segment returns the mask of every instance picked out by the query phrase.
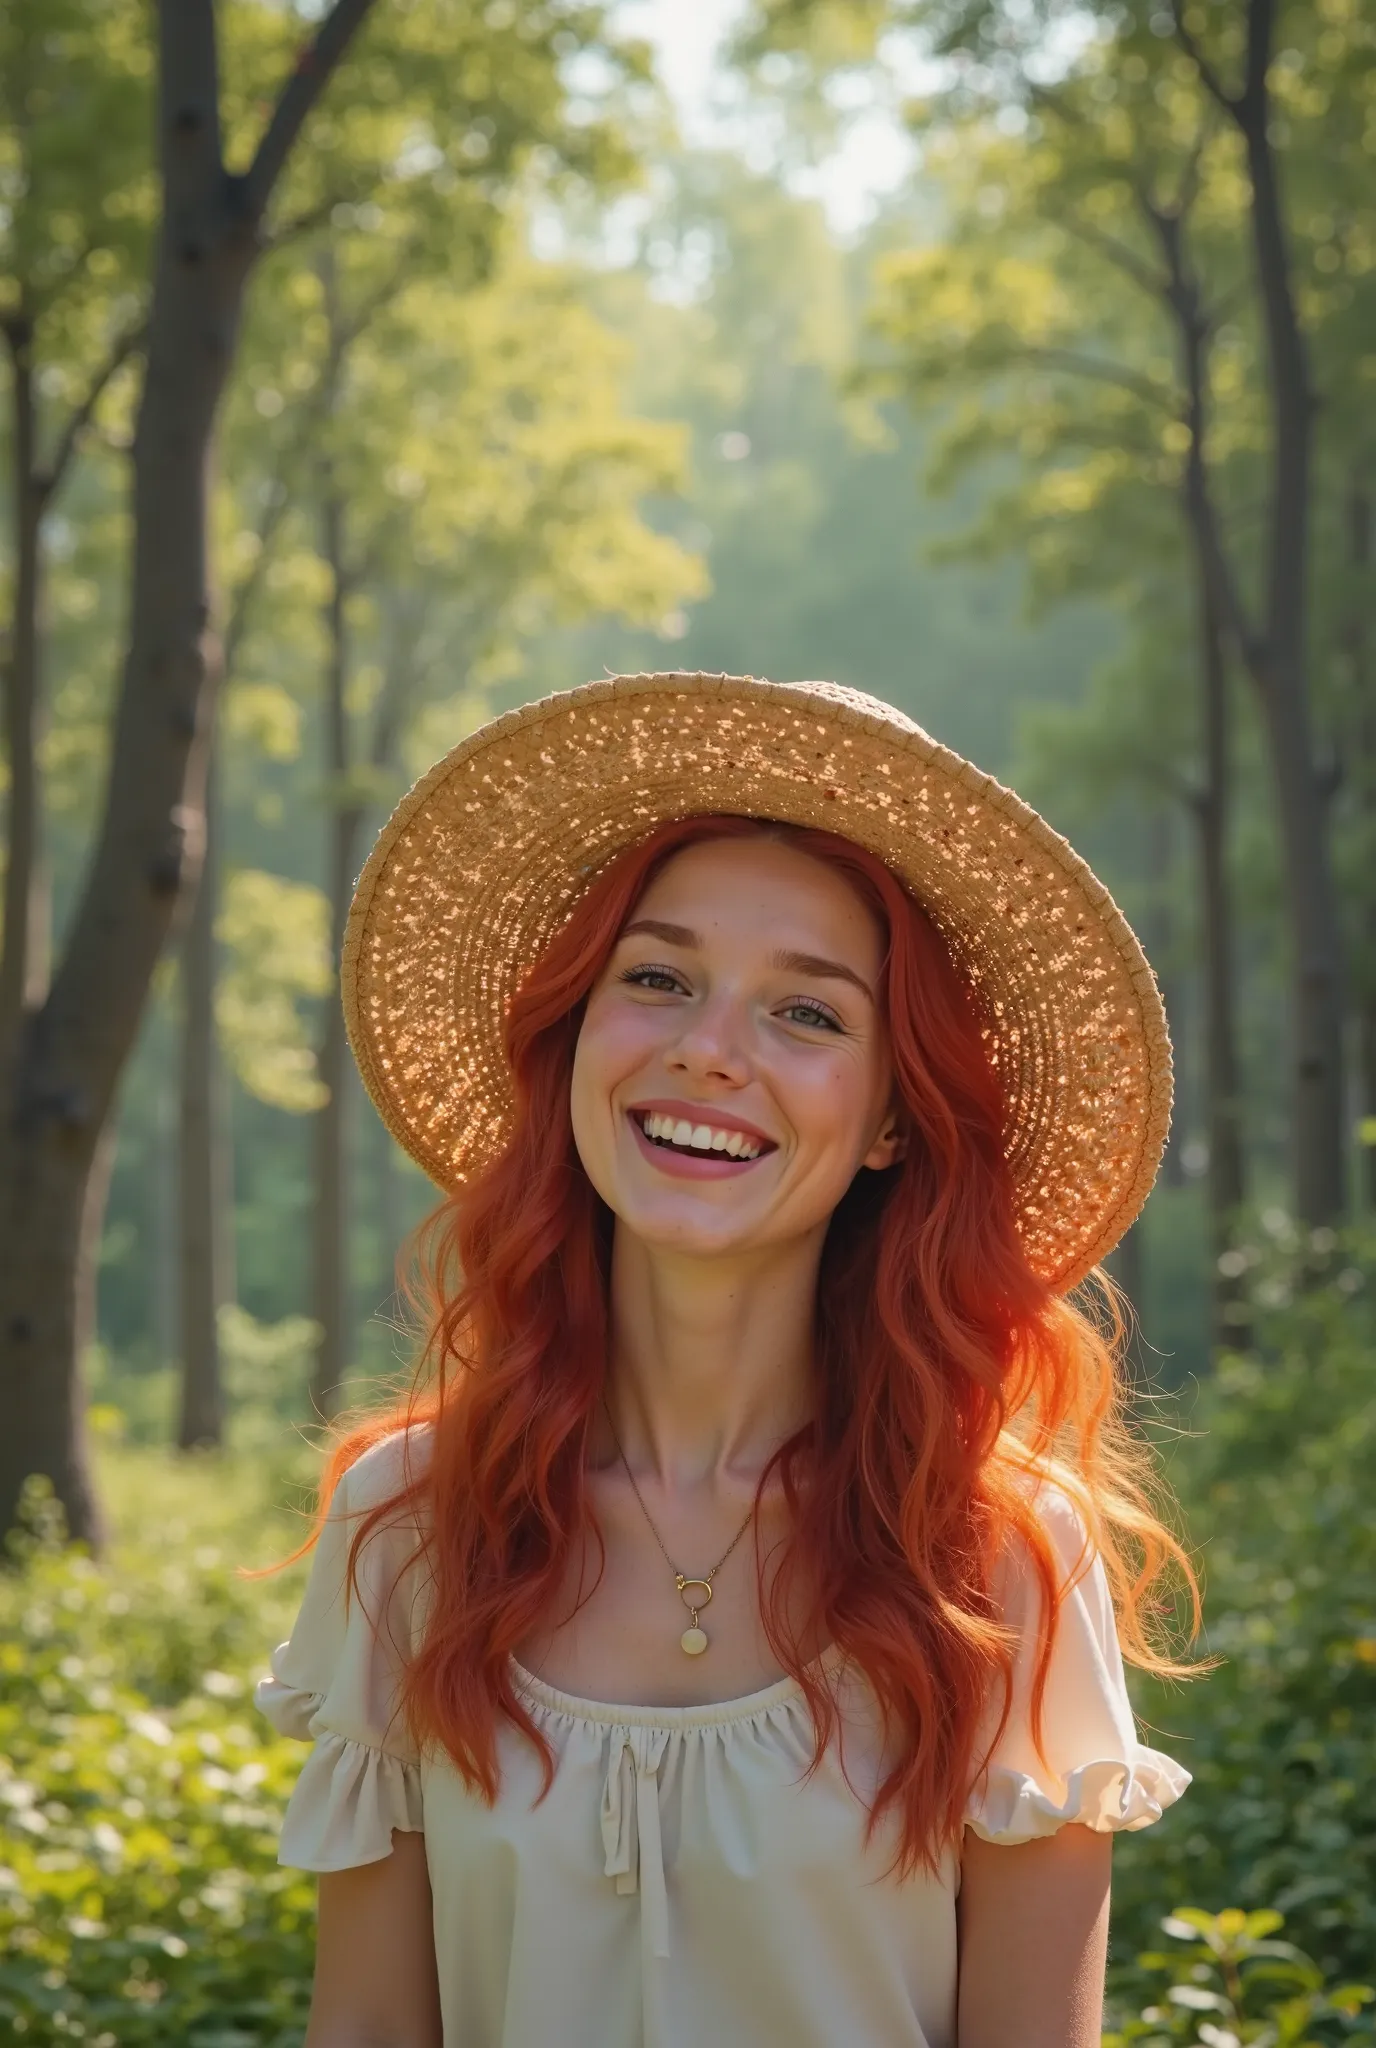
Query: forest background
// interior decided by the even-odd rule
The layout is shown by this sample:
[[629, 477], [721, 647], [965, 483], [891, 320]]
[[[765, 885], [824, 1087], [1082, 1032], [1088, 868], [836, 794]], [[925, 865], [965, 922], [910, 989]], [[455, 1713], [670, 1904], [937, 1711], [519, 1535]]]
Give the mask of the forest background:
[[[371, 836], [414, 774], [496, 709], [610, 670], [671, 667], [834, 678], [884, 697], [1031, 798], [1090, 859], [1142, 933], [1173, 1019], [1180, 1106], [1161, 1182], [1114, 1264], [1140, 1315], [1128, 1367], [1205, 1565], [1211, 1678], [1137, 1704], [1197, 1777], [1180, 1809], [1120, 1851], [1111, 2017], [1115, 2038], [1208, 2043], [1369, 2039], [1376, 1940], [1376, 1536], [1362, 1490], [1372, 1454], [1376, 1163], [1376, 675], [1373, 671], [1376, 25], [1361, 0], [1129, 0], [1074, 8], [1015, 0], [764, 0], [731, 14], [711, 143], [683, 134], [640, 6], [361, 0], [299, 10], [272, 0], [0, 0], [0, 283], [5, 864], [0, 979], [0, 1510], [16, 1563], [0, 1590], [0, 2013], [26, 2040], [222, 2044], [298, 2040], [309, 1977], [309, 1885], [272, 1865], [272, 1837], [296, 1759], [252, 1720], [245, 1690], [288, 1617], [298, 1577], [244, 1585], [234, 1567], [283, 1554], [312, 1480], [311, 1428], [407, 1366], [395, 1256], [434, 1197], [373, 1116], [346, 1055], [334, 986], [343, 913]], [[883, 197], [840, 222], [819, 196], [859, 125], [908, 138]]]

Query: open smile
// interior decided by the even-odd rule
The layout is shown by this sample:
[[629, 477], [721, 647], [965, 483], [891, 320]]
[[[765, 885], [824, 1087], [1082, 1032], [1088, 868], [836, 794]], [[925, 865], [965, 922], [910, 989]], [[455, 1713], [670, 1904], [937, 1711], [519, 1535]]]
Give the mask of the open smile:
[[689, 1105], [664, 1107], [648, 1106], [631, 1109], [628, 1118], [642, 1151], [661, 1169], [677, 1176], [716, 1178], [739, 1174], [778, 1148], [755, 1128], [746, 1129], [732, 1122], [709, 1120], [700, 1113], [688, 1115]]

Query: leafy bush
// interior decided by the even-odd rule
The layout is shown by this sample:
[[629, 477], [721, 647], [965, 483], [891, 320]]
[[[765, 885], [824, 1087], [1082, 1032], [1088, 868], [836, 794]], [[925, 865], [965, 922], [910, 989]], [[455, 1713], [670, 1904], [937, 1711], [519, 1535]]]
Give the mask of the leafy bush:
[[198, 1461], [177, 1473], [158, 1460], [123, 1453], [107, 1461], [138, 1530], [107, 1568], [57, 1548], [55, 1522], [40, 1493], [21, 1569], [0, 1582], [0, 2015], [17, 2041], [46, 2044], [79, 2040], [105, 2048], [265, 2048], [300, 2042], [309, 1994], [315, 1885], [274, 1860], [282, 1809], [302, 1758], [299, 1745], [277, 1740], [253, 1708], [249, 1689], [300, 1594], [299, 1575], [248, 1584], [232, 1568], [292, 1548], [295, 1530], [270, 1518], [257, 1485], [217, 1471], [213, 1489]]
[[1188, 1906], [1163, 1919], [1162, 1930], [1182, 1946], [1173, 1952], [1151, 1952], [1140, 1958], [1140, 1966], [1160, 1976], [1157, 1997], [1136, 2016], [1116, 2024], [1103, 2036], [1103, 2048], [1175, 2048], [1316, 2048], [1331, 2043], [1376, 2042], [1376, 2026], [1369, 2012], [1376, 1993], [1369, 1984], [1325, 1986], [1320, 1969], [1292, 1943], [1274, 1938], [1284, 1922], [1278, 1912], [1228, 1910], [1215, 1915]]
[[1163, 1904], [1188, 1897], [1282, 1912], [1290, 1934], [1330, 1980], [1367, 1975], [1376, 1956], [1376, 1521], [1370, 1502], [1376, 1463], [1376, 1241], [1321, 1232], [1304, 1237], [1274, 1214], [1256, 1243], [1236, 1256], [1250, 1280], [1256, 1342], [1250, 1354], [1224, 1360], [1200, 1392], [1172, 1460], [1172, 1475], [1205, 1570], [1206, 1647], [1227, 1659], [1212, 1675], [1184, 1687], [1138, 1686], [1137, 1702], [1161, 1744], [1194, 1771], [1195, 1783], [1160, 1825], [1120, 1842], [1115, 1867], [1117, 1980], [1133, 1981], [1132, 1949], [1152, 1947]]

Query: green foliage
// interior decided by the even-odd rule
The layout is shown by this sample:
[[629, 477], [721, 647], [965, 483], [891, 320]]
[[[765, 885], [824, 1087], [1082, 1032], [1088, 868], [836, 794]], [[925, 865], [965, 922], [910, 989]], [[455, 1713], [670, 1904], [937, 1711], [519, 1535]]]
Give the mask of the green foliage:
[[152, 63], [147, 12], [130, 0], [9, 0], [0, 14], [0, 324], [9, 339], [23, 329], [26, 346], [48, 370], [40, 385], [45, 425], [59, 431], [74, 404], [81, 402], [116, 333], [139, 310], [156, 202], [150, 155]]
[[1192, 1770], [1195, 1781], [1168, 1822], [1122, 1843], [1114, 1883], [1123, 1942], [1148, 1948], [1164, 1900], [1201, 1898], [1281, 1911], [1291, 1935], [1329, 1977], [1366, 1974], [1376, 1953], [1376, 1524], [1370, 1510], [1371, 1473], [1376, 1467], [1376, 1240], [1297, 1231], [1280, 1212], [1268, 1212], [1248, 1243], [1225, 1255], [1249, 1279], [1257, 1342], [1251, 1354], [1225, 1359], [1199, 1393], [1170, 1464], [1191, 1539], [1204, 1560], [1206, 1648], [1226, 1660], [1212, 1675], [1185, 1688], [1141, 1687], [1138, 1701], [1162, 1744]]
[[300, 1747], [273, 1740], [248, 1696], [267, 1649], [286, 1628], [299, 1574], [251, 1584], [235, 1576], [238, 1562], [262, 1563], [299, 1539], [266, 1508], [266, 1470], [278, 1494], [292, 1483], [289, 1463], [216, 1477], [212, 1487], [195, 1463], [177, 1472], [162, 1459], [121, 1452], [106, 1474], [124, 1526], [114, 1565], [100, 1566], [58, 1548], [50, 1500], [35, 1493], [21, 1568], [0, 1578], [0, 2016], [12, 2038], [43, 2045], [80, 2039], [109, 2048], [263, 2048], [299, 2041], [308, 2001], [314, 1896], [311, 1880], [275, 1865], [282, 1806], [299, 1767]]
[[244, 869], [227, 876], [216, 931], [226, 956], [216, 991], [216, 1014], [221, 1046], [240, 1085], [260, 1100], [297, 1114], [318, 1107], [324, 1095], [297, 998], [324, 996], [332, 988], [328, 904], [320, 890], [264, 872]]
[[1376, 1992], [1368, 1983], [1325, 1984], [1321, 1970], [1291, 1942], [1276, 1938], [1284, 1916], [1264, 1909], [1248, 1913], [1232, 1908], [1216, 1914], [1185, 1906], [1163, 1920], [1161, 1929], [1178, 1946], [1167, 1952], [1154, 1951], [1140, 1958], [1141, 1967], [1158, 1981], [1153, 2001], [1134, 2017], [1115, 2023], [1104, 2036], [1103, 2048], [1168, 2048], [1176, 2042], [1199, 2048], [1321, 2048], [1325, 2043], [1376, 2041], [1376, 2023], [1369, 2012]]

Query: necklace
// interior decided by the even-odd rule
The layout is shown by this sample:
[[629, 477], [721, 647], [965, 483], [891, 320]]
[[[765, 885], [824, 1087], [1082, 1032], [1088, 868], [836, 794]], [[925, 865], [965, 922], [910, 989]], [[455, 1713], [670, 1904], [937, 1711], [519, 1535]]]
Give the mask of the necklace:
[[689, 1625], [680, 1638], [680, 1646], [686, 1655], [695, 1657], [705, 1653], [710, 1639], [700, 1624], [700, 1613], [712, 1600], [714, 1579], [741, 1541], [754, 1520], [755, 1510], [754, 1503], [732, 1540], [715, 1565], [703, 1576], [688, 1575], [680, 1571], [670, 1556], [637, 1484], [608, 1409], [604, 1401], [604, 1409], [618, 1455], [639, 1506], [660, 1550], [673, 1574], [677, 1590], [689, 1613]]

